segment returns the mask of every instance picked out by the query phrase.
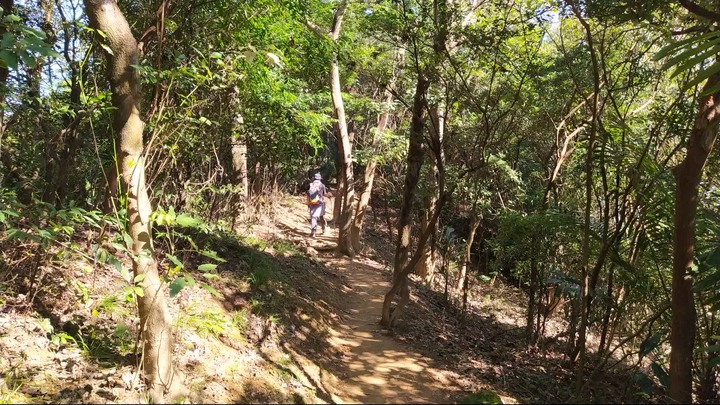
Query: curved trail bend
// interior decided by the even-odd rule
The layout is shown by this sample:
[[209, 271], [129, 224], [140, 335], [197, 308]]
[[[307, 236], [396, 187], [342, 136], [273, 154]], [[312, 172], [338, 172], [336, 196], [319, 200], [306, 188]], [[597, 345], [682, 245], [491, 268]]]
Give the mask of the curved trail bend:
[[[383, 297], [390, 287], [379, 263], [358, 255], [352, 260], [335, 256], [331, 248], [335, 246], [337, 231], [333, 229], [315, 239], [308, 240], [309, 226], [302, 200], [298, 199], [299, 204], [293, 204], [292, 213], [277, 220], [292, 235], [285, 235], [292, 240], [306, 239], [309, 246], [324, 251], [316, 258], [341, 277], [349, 288], [345, 290], [346, 298], [339, 309], [344, 315], [340, 325], [330, 331], [329, 342], [345, 355], [335, 363], [334, 369], [322, 371], [315, 367], [315, 375], [319, 382], [331, 395], [333, 403], [448, 403], [457, 387], [446, 376], [447, 372], [436, 368], [434, 362], [406, 344], [396, 341], [381, 330], [377, 322], [381, 312]], [[327, 212], [333, 212], [328, 203]]]

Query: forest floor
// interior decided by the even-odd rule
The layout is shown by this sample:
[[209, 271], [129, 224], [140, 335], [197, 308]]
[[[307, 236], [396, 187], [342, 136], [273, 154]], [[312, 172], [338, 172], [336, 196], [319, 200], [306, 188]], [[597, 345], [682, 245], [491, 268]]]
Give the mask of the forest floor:
[[[212, 249], [227, 260], [218, 267], [219, 278], [206, 280], [220, 293], [215, 297], [202, 288], [186, 288], [168, 302], [175, 324], [175, 360], [191, 392], [186, 403], [354, 403], [459, 402], [469, 394], [487, 389], [499, 395], [504, 403], [529, 402], [541, 403], [568, 402], [572, 393], [573, 370], [565, 367], [561, 350], [563, 325], [555, 318], [548, 323], [547, 338], [540, 347], [530, 350], [523, 344], [524, 296], [516, 287], [474, 282], [466, 314], [436, 286], [435, 290], [413, 279], [411, 302], [401, 323], [391, 333], [377, 324], [384, 295], [389, 288], [392, 244], [376, 218], [369, 221], [364, 252], [352, 260], [334, 255], [335, 229], [315, 239], [310, 239], [306, 208], [302, 197], [287, 197], [277, 206], [274, 214], [234, 234], [194, 234], [197, 245]], [[0, 385], [0, 403], [95, 403], [144, 401], [142, 380], [137, 373], [135, 304], [122, 293], [127, 286], [114, 267], [57, 251], [50, 255], [46, 264], [34, 267], [28, 259], [0, 276]], [[616, 367], [616, 373], [595, 374], [587, 392], [590, 402], [649, 402], [641, 396], [629, 373]], [[190, 255], [184, 258], [186, 271], [200, 281], [203, 273], [190, 270], [200, 259]], [[167, 260], [160, 267], [167, 270]]]

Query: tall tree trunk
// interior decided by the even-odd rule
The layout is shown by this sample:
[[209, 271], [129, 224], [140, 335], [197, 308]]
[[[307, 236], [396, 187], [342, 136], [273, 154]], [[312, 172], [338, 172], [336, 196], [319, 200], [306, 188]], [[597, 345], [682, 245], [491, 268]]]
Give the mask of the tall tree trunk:
[[[352, 239], [356, 252], [360, 250], [361, 246], [361, 239], [360, 235], [362, 231], [364, 218], [372, 193], [377, 161], [371, 158], [365, 168], [363, 190], [358, 201], [353, 222]], [[403, 65], [405, 50], [401, 48], [396, 51], [395, 60], [395, 69], [391, 81], [383, 93], [383, 110], [378, 117], [377, 124], [371, 142], [371, 147], [374, 151], [378, 146], [385, 130], [387, 129], [390, 118], [393, 96], [391, 90], [394, 85], [400, 70]]]
[[409, 288], [407, 284], [407, 275], [405, 270], [408, 265], [408, 259], [410, 243], [410, 215], [424, 158], [423, 132], [425, 120], [426, 97], [429, 86], [429, 80], [424, 72], [419, 72], [414, 99], [407, 159], [407, 164], [402, 203], [398, 220], [395, 259], [394, 257], [393, 285], [386, 295], [384, 300], [381, 324], [390, 328], [396, 316], [391, 316], [391, 306], [395, 293], [399, 292], [402, 301], [409, 298]]
[[576, 398], [582, 395], [581, 391], [584, 379], [584, 370], [586, 363], [586, 338], [588, 323], [588, 308], [590, 304], [590, 252], [592, 188], [593, 182], [592, 174], [593, 170], [593, 155], [598, 127], [600, 100], [600, 89], [601, 85], [599, 64], [596, 53], [591, 29], [588, 23], [582, 15], [581, 11], [575, 1], [571, 1], [570, 3], [577, 18], [584, 29], [593, 70], [593, 90], [591, 111], [592, 117], [590, 131], [588, 136], [587, 153], [585, 163], [585, 199], [584, 228], [582, 246], [582, 259], [581, 264], [582, 272], [580, 306], [580, 320], [577, 343], [573, 351], [572, 361], [579, 357], [576, 375]]
[[234, 115], [233, 122], [233, 128], [231, 138], [232, 172], [232, 178], [233, 184], [241, 186], [240, 194], [243, 199], [243, 205], [248, 195], [248, 188], [247, 147], [247, 143], [244, 136], [240, 133], [243, 122], [243, 118], [239, 111], [240, 107], [237, 93], [238, 89], [233, 89], [232, 96], [232, 109], [230, 113]]
[[[41, 134], [44, 139], [43, 172], [43, 178], [45, 182], [45, 188], [42, 198], [44, 202], [55, 203], [56, 197], [54, 191], [52, 194], [48, 191], [56, 189], [56, 179], [58, 170], [63, 163], [61, 160], [61, 153], [62, 147], [59, 141], [59, 136], [57, 132], [50, 128], [49, 121], [42, 115], [40, 105], [40, 90], [43, 70], [45, 66], [45, 57], [39, 57], [32, 68], [28, 67], [27, 70], [29, 89], [28, 94], [31, 100], [30, 105], [37, 114], [33, 116], [37, 123], [37, 134]], [[50, 43], [54, 43], [54, 34], [52, 22], [53, 14], [53, 3], [48, 0], [38, 0], [38, 6], [43, 14], [43, 18], [40, 24], [42, 30], [47, 37]]]
[[459, 277], [455, 287], [456, 290], [459, 291], [463, 288], [471, 263], [472, 245], [474, 241], [475, 235], [480, 224], [482, 219], [480, 215], [471, 214], [472, 216], [465, 249], [464, 262], [461, 268]]
[[[366, 165], [364, 175], [364, 179], [363, 190], [358, 201], [352, 227], [352, 241], [356, 252], [360, 251], [362, 246], [361, 241], [361, 234], [365, 215], [372, 193], [377, 164], [376, 160], [371, 158]], [[391, 115], [391, 111], [393, 96], [390, 89], [395, 86], [395, 82], [404, 63], [404, 56], [405, 52], [404, 48], [398, 48], [395, 54], [395, 67], [391, 81], [386, 88], [383, 94], [383, 109], [378, 118], [376, 127], [371, 142], [371, 148], [375, 151], [379, 144], [385, 130], [387, 129]]]
[[241, 187], [239, 193], [232, 193], [231, 201], [232, 225], [233, 229], [238, 220], [244, 220], [243, 216], [247, 211], [247, 204], [249, 192], [247, 157], [248, 149], [245, 136], [241, 133], [241, 129], [243, 122], [243, 118], [239, 111], [240, 105], [237, 88], [233, 88], [231, 95], [231, 109], [230, 113], [233, 117], [232, 128], [232, 132], [230, 137], [232, 165], [231, 180], [233, 185]]
[[337, 248], [338, 252], [351, 257], [355, 256], [355, 251], [352, 236], [352, 229], [354, 202], [354, 184], [352, 156], [352, 151], [341, 93], [339, 69], [337, 59], [334, 59], [331, 68], [331, 73], [332, 99], [335, 111], [340, 138], [338, 148], [341, 155], [343, 174], [344, 192], [342, 196], [343, 203], [338, 226], [338, 237]]
[[612, 306], [614, 283], [614, 266], [612, 266], [609, 271], [608, 277], [607, 292], [607, 301], [605, 305], [603, 319], [601, 327], [601, 333], [600, 342], [598, 348], [598, 355], [602, 356], [604, 352], [607, 339], [607, 334], [609, 326], [612, 309], [613, 305]]
[[[536, 310], [539, 317], [540, 313], [541, 305], [538, 305], [538, 301], [542, 301], [543, 293], [540, 291], [542, 287], [541, 286], [537, 258], [534, 254], [531, 258], [530, 267], [530, 282], [528, 294], [528, 306], [526, 314], [526, 331], [525, 329], [526, 344], [529, 346], [537, 343], [537, 338], [539, 338], [539, 331], [540, 329], [535, 322]], [[535, 237], [532, 240], [537, 244], [539, 238]]]
[[[47, 185], [46, 194], [46, 201], [61, 203], [64, 201], [67, 195], [68, 179], [70, 171], [74, 167], [77, 151], [80, 145], [80, 136], [79, 127], [86, 114], [81, 111], [81, 86], [85, 77], [86, 69], [84, 66], [78, 66], [77, 62], [71, 59], [68, 49], [72, 39], [68, 30], [66, 29], [64, 34], [66, 38], [65, 41], [65, 53], [66, 60], [70, 67], [70, 78], [71, 88], [69, 101], [71, 113], [66, 113], [63, 119], [63, 127], [56, 142], [57, 147], [61, 148], [60, 157], [60, 164], [53, 182]], [[77, 36], [77, 27], [73, 26], [74, 34], [75, 39]]]
[[333, 222], [335, 227], [339, 227], [341, 214], [343, 211], [343, 196], [345, 195], [344, 182], [344, 169], [342, 164], [341, 141], [338, 129], [337, 122], [333, 127], [336, 140], [337, 150], [337, 156], [335, 164], [336, 166], [336, 173], [337, 185], [335, 194], [333, 197]]
[[[0, 108], [0, 162], [7, 166], [6, 169], [10, 172], [12, 160], [7, 158], [3, 153], [3, 138], [6, 124], [5, 121], [5, 113], [3, 108]], [[9, 75], [9, 71], [8, 67], [0, 66], [0, 106], [4, 106], [7, 94], [7, 80]], [[14, 0], [0, 0], [0, 6], [3, 9], [2, 16], [10, 15], [14, 6]], [[0, 25], [0, 37], [8, 31], [8, 27], [5, 25]], [[0, 185], [4, 179], [0, 176]]]
[[[695, 245], [695, 220], [698, 202], [698, 189], [704, 169], [716, 139], [720, 112], [720, 91], [700, 98], [699, 108], [690, 137], [687, 142], [685, 159], [673, 169], [676, 182], [674, 227], [673, 238], [673, 267], [671, 307], [672, 311], [670, 370], [670, 395], [673, 401], [680, 403], [692, 403], [692, 364], [696, 330], [696, 312], [692, 290], [693, 280], [687, 273], [693, 264]], [[704, 90], [709, 89], [720, 82], [720, 74], [716, 73], [705, 83]]]
[[244, 141], [243, 137], [237, 133], [232, 134], [232, 146], [231, 150], [232, 154], [233, 172], [233, 184], [241, 186], [240, 195], [245, 199], [248, 194], [248, 183], [247, 160], [247, 145]]
[[[352, 235], [351, 239], [353, 243], [355, 252], [361, 251], [361, 240], [360, 236], [362, 231], [364, 219], [370, 199], [371, 198], [377, 162], [374, 158], [370, 158], [365, 168], [363, 187], [362, 191], [358, 200], [352, 225]], [[387, 127], [390, 115], [390, 109], [392, 101], [392, 94], [387, 88], [384, 93], [383, 106], [383, 110], [379, 115], [376, 127], [371, 142], [371, 147], [374, 151], [377, 148], [383, 133]]]
[[172, 364], [172, 324], [166, 303], [165, 294], [153, 251], [149, 217], [152, 210], [145, 182], [145, 166], [143, 156], [143, 132], [144, 124], [140, 116], [141, 89], [138, 73], [131, 65], [139, 63], [139, 53], [136, 41], [124, 16], [116, 3], [110, 0], [84, 0], [85, 7], [91, 26], [105, 32], [107, 44], [112, 53], [107, 55], [108, 62], [107, 71], [112, 93], [112, 103], [115, 108], [113, 125], [118, 151], [118, 162], [122, 187], [127, 196], [128, 232], [132, 239], [133, 265], [133, 275], [142, 277], [143, 295], [137, 297], [141, 329], [144, 373], [150, 397], [153, 402], [159, 403], [177, 399], [182, 393], [182, 378]]
[[[352, 238], [352, 231], [354, 200], [354, 180], [352, 156], [352, 143], [348, 129], [343, 100], [341, 94], [341, 87], [338, 60], [338, 55], [334, 53], [330, 68], [330, 81], [331, 95], [336, 121], [336, 131], [337, 143], [342, 169], [342, 174], [338, 179], [339, 184], [341, 177], [344, 186], [343, 193], [335, 197], [335, 208], [334, 213], [338, 214], [334, 219], [339, 230], [338, 235], [337, 252], [351, 257], [355, 255], [354, 244]], [[344, 14], [347, 8], [347, 0], [342, 0], [335, 11], [331, 28], [327, 33], [318, 26], [310, 21], [304, 23], [320, 37], [329, 39], [334, 42], [338, 41], [342, 25]], [[340, 201], [341, 207], [336, 207]]]
[[[421, 257], [419, 261], [415, 266], [414, 273], [421, 278], [425, 282], [429, 282], [435, 271], [434, 249], [430, 243], [421, 247]], [[421, 213], [420, 212], [421, 220], [420, 229], [423, 230], [429, 227], [436, 227], [438, 224], [431, 224], [430, 221], [438, 200], [437, 196], [434, 192], [427, 195], [424, 202], [424, 206]]]
[[[433, 250], [430, 244], [417, 247], [421, 250], [421, 259], [416, 266], [415, 273], [427, 282], [433, 274], [435, 270], [435, 266], [433, 254]], [[444, 126], [445, 120], [443, 107], [439, 105], [437, 107], [430, 109], [430, 115], [431, 125], [430, 127], [431, 139], [439, 139], [441, 144], [444, 134]], [[423, 210], [421, 225], [423, 230], [427, 227], [437, 228], [438, 223], [430, 223], [430, 219], [438, 200], [437, 187], [432, 187], [425, 200], [425, 206]], [[438, 174], [437, 164], [433, 164], [430, 172], [432, 184], [435, 184]], [[449, 275], [446, 271], [445, 276], [447, 285]]]

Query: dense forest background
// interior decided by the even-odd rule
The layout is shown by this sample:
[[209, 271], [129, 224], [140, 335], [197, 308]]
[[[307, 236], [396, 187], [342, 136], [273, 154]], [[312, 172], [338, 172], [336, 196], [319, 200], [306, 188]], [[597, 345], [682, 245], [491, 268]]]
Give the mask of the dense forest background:
[[[0, 0], [0, 245], [0, 294], [5, 310], [33, 304], [46, 270], [73, 258], [113, 269], [123, 280], [126, 300], [137, 307], [136, 348], [150, 400], [158, 403], [178, 397], [185, 387], [173, 360], [173, 320], [167, 304], [184, 289], [200, 287], [216, 297], [229, 259], [207, 242], [212, 235], [241, 237], [263, 218], [276, 216], [288, 196], [302, 194], [310, 176], [319, 171], [332, 190], [329, 212], [337, 254], [353, 259], [369, 252], [368, 233], [383, 235], [392, 276], [377, 318], [385, 331], [412, 321], [411, 288], [415, 281], [438, 289], [463, 318], [477, 297], [472, 287], [505, 283], [523, 291], [523, 350], [536, 353], [552, 341], [574, 378], [566, 401], [592, 400], [596, 376], [623, 365], [646, 400], [716, 403], [720, 398], [720, 213], [717, 154], [712, 153], [720, 118], [720, 3], [708, 0], [646, 1], [427, 0], [359, 1]], [[562, 329], [550, 334], [545, 328], [552, 318], [561, 321]], [[72, 326], [64, 336], [79, 337]], [[14, 390], [6, 381], [2, 395]]]

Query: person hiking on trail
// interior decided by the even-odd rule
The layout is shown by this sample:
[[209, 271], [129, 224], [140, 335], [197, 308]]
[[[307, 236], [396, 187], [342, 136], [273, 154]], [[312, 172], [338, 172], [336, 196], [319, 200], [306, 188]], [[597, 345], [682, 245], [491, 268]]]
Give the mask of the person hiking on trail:
[[307, 202], [311, 219], [311, 231], [310, 236], [315, 237], [318, 220], [319, 218], [321, 220], [322, 228], [321, 234], [324, 234], [326, 226], [326, 220], [324, 219], [325, 209], [325, 202], [324, 198], [327, 191], [326, 187], [322, 182], [322, 177], [320, 173], [316, 173], [314, 176], [314, 180], [310, 183], [307, 195]]

